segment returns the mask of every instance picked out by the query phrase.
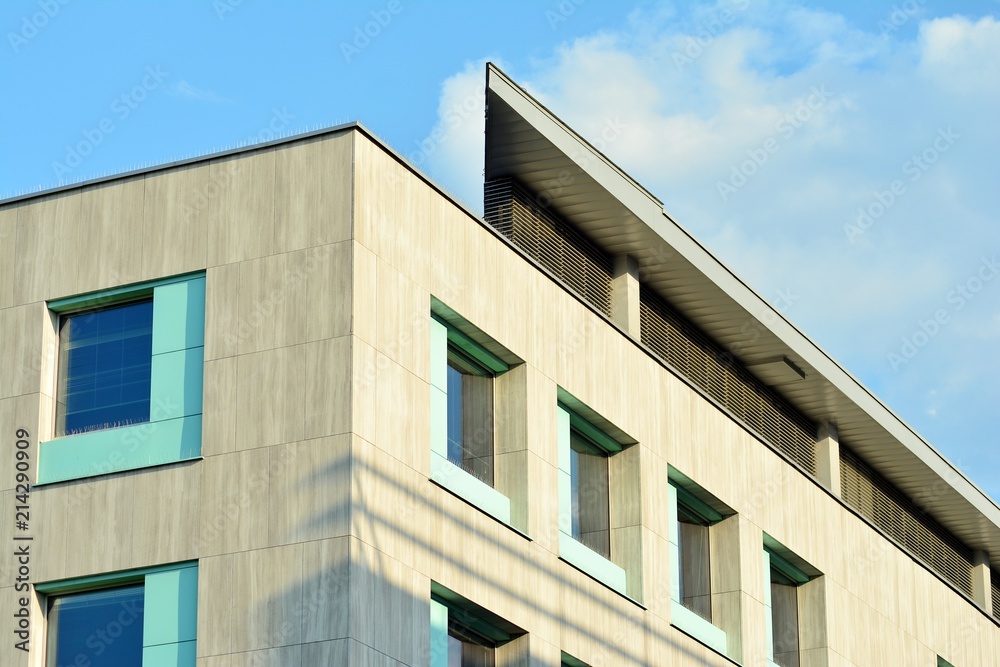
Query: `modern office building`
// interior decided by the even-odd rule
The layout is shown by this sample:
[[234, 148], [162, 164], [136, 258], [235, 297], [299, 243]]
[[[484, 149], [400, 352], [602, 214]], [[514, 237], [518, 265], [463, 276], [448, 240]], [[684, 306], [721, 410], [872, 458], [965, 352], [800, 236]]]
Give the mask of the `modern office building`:
[[455, 666], [670, 665], [983, 667], [1000, 663], [1000, 507], [665, 213], [661, 203], [498, 70], [488, 69], [484, 218], [468, 211], [358, 123], [0, 202], [0, 472], [2, 504], [0, 575], [1, 665], [15, 667]]

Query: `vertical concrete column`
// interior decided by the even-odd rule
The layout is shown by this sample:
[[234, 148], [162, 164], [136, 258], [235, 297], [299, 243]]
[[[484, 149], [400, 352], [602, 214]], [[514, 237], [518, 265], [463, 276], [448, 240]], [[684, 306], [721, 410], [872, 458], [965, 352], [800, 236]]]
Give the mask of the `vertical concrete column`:
[[818, 432], [818, 439], [816, 448], [817, 458], [817, 476], [822, 484], [839, 498], [841, 494], [841, 483], [840, 466], [839, 437], [836, 425], [828, 422], [820, 425]]
[[614, 261], [612, 291], [612, 310], [613, 320], [635, 339], [640, 339], [640, 325], [638, 263], [635, 259], [627, 255], [617, 255]]
[[989, 556], [985, 551], [979, 550], [973, 551], [973, 565], [972, 580], [973, 596], [976, 603], [988, 614], [993, 614], [991, 582], [991, 574]]

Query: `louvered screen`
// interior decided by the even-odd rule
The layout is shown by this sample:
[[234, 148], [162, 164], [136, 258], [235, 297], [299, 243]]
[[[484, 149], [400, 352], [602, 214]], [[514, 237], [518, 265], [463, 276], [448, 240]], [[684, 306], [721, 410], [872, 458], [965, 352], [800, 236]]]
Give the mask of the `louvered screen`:
[[646, 286], [640, 286], [640, 320], [642, 341], [679, 372], [712, 397], [767, 441], [790, 457], [812, 475], [816, 475], [815, 425], [741, 365], [718, 344]]
[[[962, 591], [971, 596], [973, 563], [971, 550], [928, 515], [924, 514], [904, 493], [875, 471], [846, 447], [841, 445], [840, 454], [842, 499], [899, 543], [904, 548]], [[993, 596], [997, 595], [995, 579]]]
[[1000, 575], [996, 570], [991, 570], [992, 607], [993, 614], [996, 619], [1000, 620]]
[[610, 257], [573, 227], [561, 220], [553, 213], [532, 199], [531, 195], [510, 178], [492, 180], [486, 183], [484, 200], [485, 220], [559, 278], [563, 283], [606, 315], [611, 316], [612, 273], [613, 263]]

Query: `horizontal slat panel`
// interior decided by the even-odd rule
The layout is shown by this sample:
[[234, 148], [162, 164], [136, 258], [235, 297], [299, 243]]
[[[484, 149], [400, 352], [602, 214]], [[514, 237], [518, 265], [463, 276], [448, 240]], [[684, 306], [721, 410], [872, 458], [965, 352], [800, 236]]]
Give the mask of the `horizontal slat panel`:
[[[846, 502], [896, 541], [899, 545], [968, 595], [972, 596], [972, 554], [971, 550], [928, 515], [922, 512], [905, 494], [876, 472], [849, 449], [842, 445], [840, 454], [842, 497]], [[995, 578], [993, 596], [997, 596]]]
[[510, 178], [501, 178], [486, 182], [484, 201], [485, 220], [558, 277], [563, 283], [606, 315], [611, 316], [612, 259], [573, 227], [559, 218]]
[[641, 340], [684, 376], [712, 397], [763, 438], [795, 461], [812, 475], [816, 475], [815, 425], [754, 376], [720, 346], [650, 289], [642, 285], [640, 293]]
[[996, 570], [991, 570], [992, 607], [994, 617], [1000, 620], [1000, 575]]

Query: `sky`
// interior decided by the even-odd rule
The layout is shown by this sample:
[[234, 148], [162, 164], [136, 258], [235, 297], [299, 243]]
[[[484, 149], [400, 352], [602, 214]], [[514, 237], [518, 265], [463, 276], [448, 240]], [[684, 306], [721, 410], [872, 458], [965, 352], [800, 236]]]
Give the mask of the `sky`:
[[638, 181], [662, 201], [670, 214], [992, 497], [1000, 499], [1000, 454], [996, 423], [1000, 413], [1000, 167], [1000, 1], [988, 0], [649, 2], [567, 0], [510, 2], [182, 0], [155, 3], [69, 0], [5, 0], [0, 6], [0, 198], [358, 120], [472, 209], [482, 210], [484, 63], [491, 60]]

